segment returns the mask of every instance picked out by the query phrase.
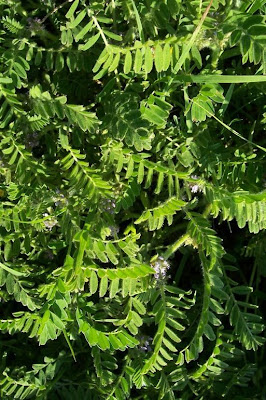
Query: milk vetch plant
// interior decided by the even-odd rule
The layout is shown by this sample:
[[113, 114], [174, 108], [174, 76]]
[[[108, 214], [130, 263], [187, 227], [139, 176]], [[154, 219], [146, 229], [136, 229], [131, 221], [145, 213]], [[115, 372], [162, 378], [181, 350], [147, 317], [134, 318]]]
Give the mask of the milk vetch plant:
[[266, 215], [265, 160], [266, 142], [264, 133], [266, 114], [264, 102], [265, 82], [265, 0], [66, 0], [0, 0], [0, 344], [0, 399], [87, 400], [150, 400], [265, 399], [266, 393], [263, 376], [265, 372], [265, 239]]

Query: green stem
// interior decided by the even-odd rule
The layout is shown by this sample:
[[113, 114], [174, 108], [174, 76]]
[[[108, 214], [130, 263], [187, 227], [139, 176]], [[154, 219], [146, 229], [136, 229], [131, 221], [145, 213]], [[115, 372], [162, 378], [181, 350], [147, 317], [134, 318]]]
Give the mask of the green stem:
[[167, 259], [181, 247], [189, 238], [190, 237], [188, 233], [186, 233], [180, 238], [172, 245], [171, 245], [163, 255], [164, 259]]
[[129, 360], [129, 359], [126, 355], [125, 359], [125, 363], [122, 371], [116, 382], [116, 383], [111, 392], [108, 396], [107, 399], [108, 400], [111, 398], [117, 387], [118, 387], [125, 372], [125, 370], [128, 364]]
[[145, 39], [142, 25], [140, 17], [136, 6], [134, 0], [131, 0], [132, 5], [134, 10], [136, 20], [139, 34], [139, 38], [140, 38], [142, 44], [145, 43]]
[[56, 7], [50, 12], [42, 19], [41, 24], [43, 24], [47, 19], [48, 18], [53, 14], [63, 7], [67, 4], [73, 2], [73, 0], [68, 0], [58, 6]]

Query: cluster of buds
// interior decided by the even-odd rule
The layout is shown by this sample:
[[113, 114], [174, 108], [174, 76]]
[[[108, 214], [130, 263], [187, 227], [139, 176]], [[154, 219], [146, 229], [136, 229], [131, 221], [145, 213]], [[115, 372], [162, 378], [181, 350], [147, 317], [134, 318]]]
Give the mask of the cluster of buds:
[[34, 133], [29, 133], [25, 138], [25, 146], [27, 150], [32, 150], [34, 148], [38, 147], [40, 142], [39, 141], [39, 137], [38, 132], [32, 132]]
[[[191, 183], [190, 182], [189, 187], [191, 191], [191, 192], [195, 194], [195, 193], [202, 192], [202, 187], [198, 184], [194, 183], [196, 184]], [[191, 175], [191, 178], [197, 180], [200, 178], [196, 175]]]
[[165, 279], [167, 275], [167, 270], [170, 269], [170, 266], [168, 262], [161, 256], [159, 256], [155, 261], [155, 262], [151, 264], [152, 267], [155, 271], [154, 278], [157, 280]]
[[45, 219], [44, 222], [45, 227], [50, 231], [51, 231], [54, 226], [57, 225], [58, 222], [56, 218], [52, 216], [51, 217], [48, 213], [44, 213], [43, 216], [44, 217], [48, 217], [49, 215], [49, 218]]
[[55, 191], [56, 194], [53, 198], [53, 199], [55, 206], [57, 206], [61, 207], [66, 204], [67, 204], [67, 200], [65, 196], [60, 190], [60, 189], [57, 188]]
[[152, 351], [152, 349], [150, 345], [153, 339], [151, 338], [153, 337], [149, 337], [141, 336], [140, 339], [140, 347], [139, 347], [142, 352], [147, 352]]
[[102, 198], [100, 202], [100, 207], [103, 212], [106, 212], [110, 214], [114, 214], [115, 213], [116, 203], [114, 199], [106, 198]]

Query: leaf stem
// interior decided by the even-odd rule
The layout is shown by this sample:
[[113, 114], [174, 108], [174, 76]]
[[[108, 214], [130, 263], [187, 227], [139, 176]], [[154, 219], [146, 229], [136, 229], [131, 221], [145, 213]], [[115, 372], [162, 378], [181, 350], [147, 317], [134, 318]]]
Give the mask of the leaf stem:
[[100, 34], [103, 40], [106, 47], [110, 46], [109, 45], [109, 44], [103, 31], [97, 20], [98, 19], [94, 16], [92, 16], [92, 18], [94, 22], [95, 25], [99, 31]]

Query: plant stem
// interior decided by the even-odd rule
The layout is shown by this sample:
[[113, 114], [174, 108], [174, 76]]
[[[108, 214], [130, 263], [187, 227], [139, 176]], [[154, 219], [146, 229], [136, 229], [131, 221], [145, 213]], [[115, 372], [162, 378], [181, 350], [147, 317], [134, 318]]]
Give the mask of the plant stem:
[[164, 259], [167, 259], [174, 253], [183, 245], [185, 244], [185, 243], [189, 238], [190, 237], [189, 234], [186, 233], [177, 240], [174, 244], [169, 247], [167, 251], [163, 254]]

